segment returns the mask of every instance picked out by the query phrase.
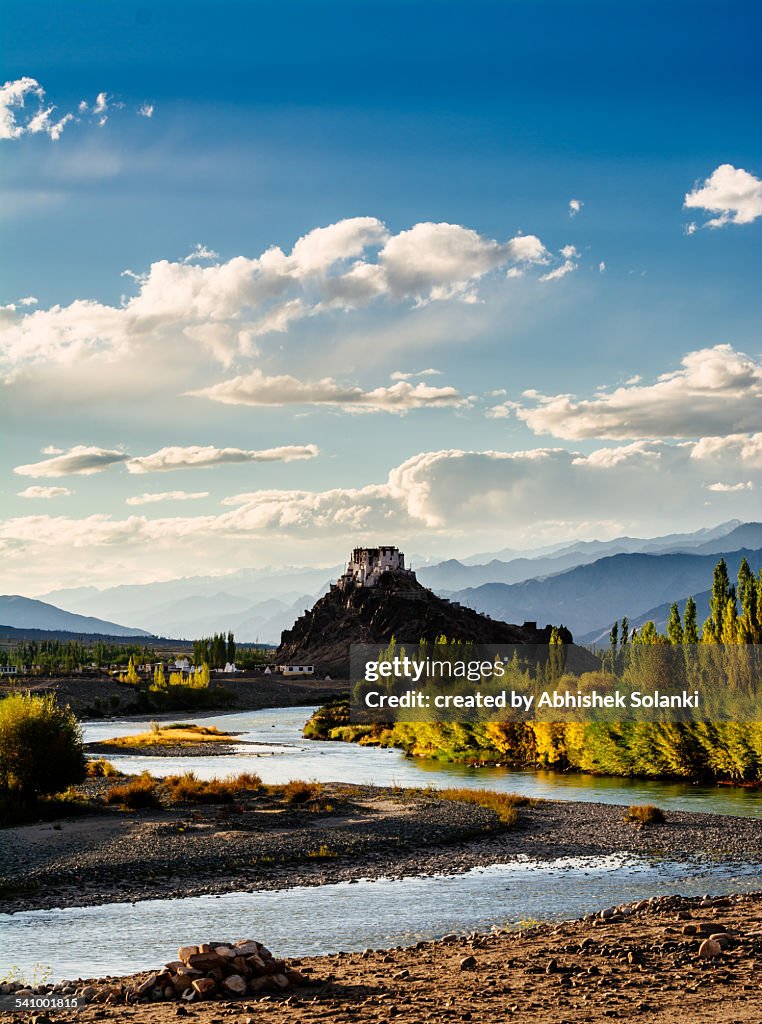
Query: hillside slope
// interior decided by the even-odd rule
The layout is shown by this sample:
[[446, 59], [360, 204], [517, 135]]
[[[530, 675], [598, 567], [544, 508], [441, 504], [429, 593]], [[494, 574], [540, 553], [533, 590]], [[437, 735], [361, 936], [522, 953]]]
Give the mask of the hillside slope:
[[80, 634], [97, 634], [115, 636], [152, 636], [147, 630], [125, 626], [99, 618], [72, 613], [45, 602], [16, 595], [2, 595], [0, 599], [0, 625], [19, 628], [63, 631]]
[[459, 591], [452, 595], [454, 599], [496, 618], [511, 620], [537, 619], [565, 623], [576, 636], [584, 636], [609, 624], [625, 615], [634, 623], [639, 615], [662, 604], [669, 604], [689, 595], [703, 593], [711, 583], [714, 566], [720, 557], [725, 557], [731, 577], [736, 575], [741, 558], [745, 556], [756, 574], [762, 564], [762, 549], [743, 550], [703, 555], [689, 554], [620, 554], [601, 559], [591, 564], [577, 567], [561, 574], [511, 585], [491, 584]]

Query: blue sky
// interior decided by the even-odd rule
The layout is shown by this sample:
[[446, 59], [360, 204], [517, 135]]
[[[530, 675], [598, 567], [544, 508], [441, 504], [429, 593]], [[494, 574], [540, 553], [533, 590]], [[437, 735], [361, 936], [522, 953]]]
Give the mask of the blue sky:
[[[443, 554], [572, 538], [689, 528], [756, 514], [762, 462], [758, 279], [762, 214], [759, 77], [756, 47], [762, 15], [757, 4], [547, 2], [280, 3], [43, 4], [8, 9], [2, 29], [3, 82], [33, 80], [1, 138], [3, 244], [0, 329], [8, 429], [14, 436], [0, 463], [5, 518], [0, 536], [15, 589], [34, 594], [70, 582], [125, 582], [248, 565], [334, 561], [355, 541], [396, 538], [418, 552]], [[274, 245], [283, 252], [276, 271], [258, 260]], [[301, 261], [290, 250], [304, 235], [311, 239]], [[31, 116], [56, 106], [35, 129]]]

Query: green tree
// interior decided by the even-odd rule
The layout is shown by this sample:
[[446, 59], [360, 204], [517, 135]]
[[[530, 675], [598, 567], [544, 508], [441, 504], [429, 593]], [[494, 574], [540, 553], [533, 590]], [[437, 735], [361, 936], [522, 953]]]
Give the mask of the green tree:
[[55, 793], [84, 780], [86, 760], [83, 749], [81, 728], [70, 707], [60, 707], [52, 693], [41, 697], [22, 693], [11, 695], [0, 701], [0, 789], [26, 804], [33, 804], [40, 795]]
[[687, 599], [683, 619], [683, 638], [685, 644], [697, 644], [699, 640], [699, 636], [697, 620], [697, 611], [695, 602], [692, 596]]
[[669, 641], [673, 645], [681, 645], [684, 641], [684, 631], [677, 602], [671, 605], [667, 626], [667, 634]]
[[234, 664], [236, 656], [236, 645], [233, 632], [229, 630], [227, 637], [227, 650], [226, 654], [227, 662]]
[[716, 565], [714, 570], [710, 601], [710, 615], [713, 625], [711, 632], [717, 637], [719, 636], [728, 601], [731, 595], [731, 591], [726, 561], [721, 558]]

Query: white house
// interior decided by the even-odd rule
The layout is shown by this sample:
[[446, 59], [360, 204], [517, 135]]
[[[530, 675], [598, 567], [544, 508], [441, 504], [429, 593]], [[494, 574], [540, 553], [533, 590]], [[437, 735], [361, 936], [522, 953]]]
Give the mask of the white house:
[[391, 572], [407, 575], [414, 575], [411, 569], [406, 569], [404, 555], [396, 546], [389, 545], [372, 548], [354, 548], [346, 570], [339, 580], [338, 585], [343, 588], [349, 585], [360, 585], [364, 587], [373, 587], [385, 573]]
[[286, 677], [303, 676], [313, 676], [315, 671], [314, 665], [279, 665], [276, 670]]

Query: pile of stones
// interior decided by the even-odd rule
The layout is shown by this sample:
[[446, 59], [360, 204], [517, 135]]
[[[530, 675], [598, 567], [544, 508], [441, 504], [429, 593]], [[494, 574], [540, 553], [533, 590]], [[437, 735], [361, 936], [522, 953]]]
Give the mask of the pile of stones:
[[167, 963], [164, 967], [133, 987], [125, 995], [141, 1001], [157, 1001], [181, 999], [190, 1002], [217, 997], [231, 998], [289, 990], [294, 985], [303, 985], [311, 983], [300, 971], [275, 958], [264, 945], [252, 940], [241, 940], [235, 943], [215, 942], [179, 947], [177, 959]]

